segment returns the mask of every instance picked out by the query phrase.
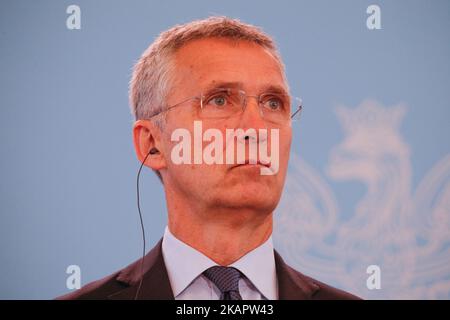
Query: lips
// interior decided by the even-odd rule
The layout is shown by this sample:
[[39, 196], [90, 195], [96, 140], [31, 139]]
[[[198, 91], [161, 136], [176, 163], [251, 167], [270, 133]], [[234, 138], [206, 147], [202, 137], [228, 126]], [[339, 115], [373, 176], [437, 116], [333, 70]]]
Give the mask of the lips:
[[270, 168], [269, 164], [265, 164], [258, 160], [257, 159], [256, 163], [250, 163], [250, 159], [246, 159], [244, 163], [240, 164], [236, 164], [231, 167], [232, 168], [243, 166], [263, 166], [269, 168]]

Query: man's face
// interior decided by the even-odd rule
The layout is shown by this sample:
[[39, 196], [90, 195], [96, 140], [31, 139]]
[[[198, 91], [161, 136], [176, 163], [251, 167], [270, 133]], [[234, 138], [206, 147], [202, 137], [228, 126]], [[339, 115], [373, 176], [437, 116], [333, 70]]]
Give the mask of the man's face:
[[[290, 121], [283, 124], [275, 124], [265, 120], [260, 113], [257, 99], [248, 97], [246, 110], [237, 116], [219, 119], [202, 118], [199, 100], [193, 100], [173, 109], [167, 113], [167, 120], [163, 130], [163, 141], [167, 167], [164, 173], [164, 184], [170, 187], [172, 192], [205, 208], [223, 207], [232, 208], [245, 208], [258, 211], [272, 212], [280, 199], [286, 173], [292, 135]], [[288, 93], [280, 67], [274, 57], [267, 51], [261, 47], [246, 41], [232, 42], [226, 39], [209, 38], [192, 41], [178, 50], [175, 56], [174, 84], [167, 98], [167, 105], [171, 106], [194, 96], [198, 96], [208, 88], [225, 83], [237, 84], [248, 95], [257, 96], [265, 92], [269, 86], [282, 88]], [[261, 165], [255, 164], [239, 165], [231, 164], [192, 164], [174, 164], [171, 159], [172, 148], [180, 142], [171, 141], [171, 133], [178, 128], [186, 128], [194, 140], [194, 121], [202, 121], [203, 132], [210, 128], [221, 130], [223, 140], [223, 152], [225, 156], [227, 147], [226, 129], [246, 129], [253, 128], [257, 132], [261, 129], [267, 130], [268, 135], [267, 148], [269, 155], [273, 143], [278, 143], [279, 161], [279, 169], [275, 175], [261, 175]], [[271, 141], [271, 129], [279, 129], [279, 142]], [[234, 154], [239, 143], [246, 143], [246, 155], [248, 160], [249, 151], [248, 147], [249, 141], [241, 140], [241, 142], [234, 140]], [[210, 143], [204, 141], [202, 150]], [[191, 150], [192, 158], [195, 150]]]

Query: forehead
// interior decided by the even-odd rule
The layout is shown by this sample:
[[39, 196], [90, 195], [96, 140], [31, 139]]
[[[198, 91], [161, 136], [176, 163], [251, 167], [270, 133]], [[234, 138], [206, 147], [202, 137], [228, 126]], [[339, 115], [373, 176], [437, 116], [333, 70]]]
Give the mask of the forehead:
[[254, 43], [246, 41], [233, 41], [228, 39], [212, 38], [206, 38], [192, 41], [180, 48], [175, 55], [175, 83], [177, 87], [177, 92], [184, 91], [194, 92], [200, 90], [216, 82], [234, 82], [242, 84], [244, 90], [258, 90], [269, 85], [286, 88], [280, 64], [268, 50]]

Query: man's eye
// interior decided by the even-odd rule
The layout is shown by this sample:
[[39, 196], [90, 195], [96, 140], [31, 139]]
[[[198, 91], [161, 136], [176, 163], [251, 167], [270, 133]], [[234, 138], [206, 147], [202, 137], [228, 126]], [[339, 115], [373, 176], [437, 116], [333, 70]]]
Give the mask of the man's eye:
[[266, 100], [264, 104], [267, 108], [273, 111], [277, 111], [283, 109], [283, 101], [279, 98], [275, 97], [271, 97], [271, 98]]
[[222, 107], [226, 105], [227, 103], [227, 97], [223, 95], [218, 95], [208, 99], [207, 104], [210, 105], [218, 107]]

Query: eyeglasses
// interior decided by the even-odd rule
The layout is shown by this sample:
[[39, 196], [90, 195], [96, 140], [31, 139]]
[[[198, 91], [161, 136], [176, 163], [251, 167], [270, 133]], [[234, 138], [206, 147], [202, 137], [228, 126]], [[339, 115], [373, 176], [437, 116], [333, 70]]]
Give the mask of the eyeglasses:
[[242, 90], [235, 88], [217, 88], [199, 96], [191, 97], [164, 109], [150, 116], [149, 119], [163, 113], [182, 105], [192, 100], [196, 100], [200, 101], [200, 117], [207, 119], [224, 119], [236, 116], [244, 112], [247, 105], [248, 99], [252, 97], [257, 99], [261, 117], [267, 121], [279, 124], [284, 124], [292, 120], [297, 120], [303, 108], [301, 99], [296, 98], [297, 103], [295, 110], [291, 115], [291, 100], [288, 95], [281, 93], [269, 92], [263, 93], [257, 96], [252, 95], [248, 95]]

